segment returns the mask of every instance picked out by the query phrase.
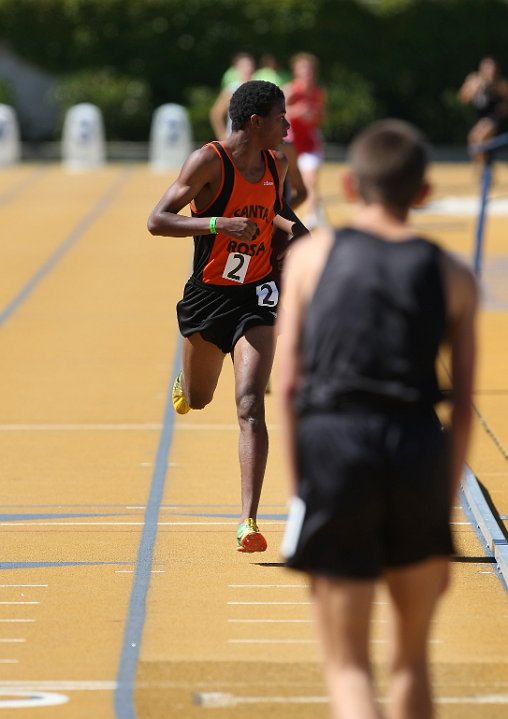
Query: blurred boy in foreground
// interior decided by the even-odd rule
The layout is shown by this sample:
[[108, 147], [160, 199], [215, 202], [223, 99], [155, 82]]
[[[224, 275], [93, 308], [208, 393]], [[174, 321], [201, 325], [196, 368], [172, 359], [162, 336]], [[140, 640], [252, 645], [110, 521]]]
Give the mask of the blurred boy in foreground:
[[[312, 240], [302, 238], [293, 248], [286, 263], [280, 316], [279, 381], [284, 438], [293, 496], [283, 549], [289, 567], [308, 573], [334, 719], [378, 719], [382, 716], [374, 697], [369, 652], [369, 625], [376, 583], [385, 582], [390, 604], [390, 683], [388, 716], [394, 719], [431, 719], [432, 703], [426, 647], [430, 624], [439, 598], [447, 586], [452, 541], [449, 522], [451, 505], [458, 486], [466, 454], [471, 422], [471, 397], [475, 352], [474, 318], [477, 304], [477, 288], [471, 271], [427, 239], [416, 235], [407, 222], [410, 207], [421, 202], [430, 190], [424, 178], [428, 161], [426, 144], [417, 129], [398, 120], [385, 120], [368, 127], [353, 143], [349, 154], [350, 172], [343, 181], [347, 198], [358, 203], [355, 219], [349, 227], [313, 234]], [[450, 426], [443, 431], [433, 406], [442, 399], [434, 369], [439, 348], [446, 342], [450, 346], [453, 389]]]

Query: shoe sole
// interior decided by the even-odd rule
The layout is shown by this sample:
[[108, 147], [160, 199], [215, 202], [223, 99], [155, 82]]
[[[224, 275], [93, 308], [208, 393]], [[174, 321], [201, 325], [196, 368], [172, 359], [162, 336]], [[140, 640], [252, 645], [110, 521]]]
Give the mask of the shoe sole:
[[174, 409], [177, 413], [181, 415], [185, 414], [189, 412], [191, 408], [187, 402], [181, 388], [181, 372], [176, 378], [173, 386], [172, 393], [172, 402]]
[[181, 415], [186, 414], [190, 411], [190, 407], [183, 396], [177, 396], [176, 398], [173, 394], [172, 401], [174, 409], [177, 413]]
[[267, 548], [267, 544], [266, 540], [262, 534], [258, 532], [253, 532], [244, 536], [241, 541], [239, 546], [237, 548], [237, 552], [247, 553], [264, 552]]

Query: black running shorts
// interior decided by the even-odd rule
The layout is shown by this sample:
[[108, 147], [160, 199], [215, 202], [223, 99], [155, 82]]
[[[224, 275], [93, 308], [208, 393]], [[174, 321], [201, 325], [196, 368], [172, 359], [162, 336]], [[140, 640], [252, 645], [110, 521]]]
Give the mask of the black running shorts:
[[299, 499], [289, 517], [283, 548], [289, 567], [320, 575], [342, 578], [375, 579], [385, 570], [418, 562], [433, 556], [451, 555], [453, 548], [449, 522], [451, 483], [448, 438], [430, 407], [423, 412], [409, 411], [377, 414], [362, 410], [307, 415], [300, 420], [298, 442]]
[[177, 315], [181, 335], [186, 337], [199, 332], [204, 339], [216, 345], [225, 353], [230, 353], [236, 343], [250, 327], [257, 325], [273, 326], [276, 320], [279, 293], [277, 285], [271, 277], [254, 284], [220, 288], [206, 286], [191, 277], [185, 285], [183, 297], [177, 304]]

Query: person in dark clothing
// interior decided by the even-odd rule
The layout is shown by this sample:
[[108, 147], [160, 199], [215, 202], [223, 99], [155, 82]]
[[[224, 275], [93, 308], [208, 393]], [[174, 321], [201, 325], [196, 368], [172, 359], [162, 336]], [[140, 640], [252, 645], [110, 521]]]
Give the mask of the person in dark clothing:
[[[478, 70], [467, 75], [458, 93], [459, 100], [463, 103], [471, 105], [475, 112], [475, 117], [473, 125], [468, 135], [468, 145], [472, 148], [483, 143], [492, 138], [499, 132], [502, 121], [508, 116], [508, 82], [501, 74], [497, 61], [491, 57], [484, 57], [479, 64]], [[482, 162], [483, 153], [479, 153], [472, 150], [473, 156]]]
[[[283, 433], [291, 484], [290, 511], [282, 549], [289, 567], [308, 573], [334, 719], [379, 719], [381, 714], [374, 697], [369, 656], [369, 623], [376, 584], [383, 580], [389, 596], [391, 641], [389, 716], [399, 719], [431, 719], [432, 705], [426, 649], [431, 619], [448, 580], [449, 556], [453, 550], [449, 515], [465, 460], [471, 421], [471, 397], [475, 355], [474, 319], [478, 294], [473, 272], [431, 241], [415, 234], [407, 222], [410, 207], [423, 201], [429, 190], [425, 175], [428, 159], [427, 145], [417, 128], [398, 120], [384, 120], [370, 126], [357, 137], [349, 151], [350, 172], [344, 177], [345, 196], [359, 204], [352, 226], [316, 233], [295, 243], [285, 266], [280, 316], [279, 387]], [[435, 367], [439, 349], [448, 344], [453, 385], [450, 426], [442, 427], [434, 408], [442, 398]]]

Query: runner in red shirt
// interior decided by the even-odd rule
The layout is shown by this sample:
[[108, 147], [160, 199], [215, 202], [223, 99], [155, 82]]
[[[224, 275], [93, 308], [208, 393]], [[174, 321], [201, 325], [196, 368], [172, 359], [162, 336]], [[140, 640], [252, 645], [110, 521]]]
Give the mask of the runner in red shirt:
[[314, 55], [307, 53], [299, 53], [291, 59], [291, 67], [294, 79], [284, 88], [286, 99], [287, 116], [290, 123], [289, 139], [294, 143], [298, 157], [298, 164], [308, 191], [308, 215], [305, 219], [305, 223], [311, 230], [317, 223], [317, 200], [316, 191], [317, 173], [323, 158], [323, 149], [321, 133], [319, 129], [324, 117], [325, 105], [325, 90], [317, 84], [316, 78], [318, 66], [318, 60]]

